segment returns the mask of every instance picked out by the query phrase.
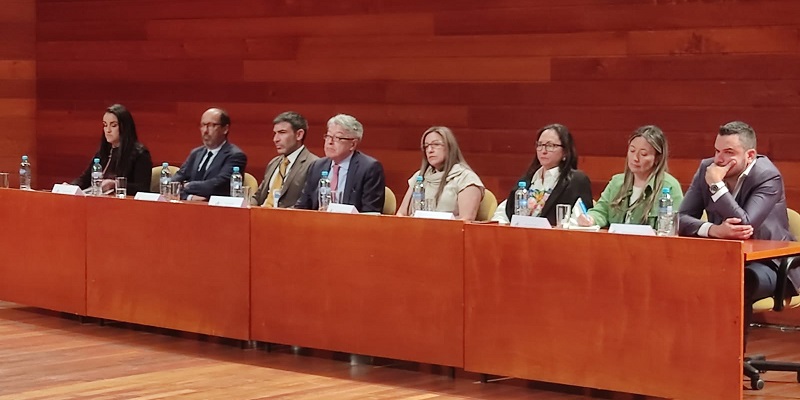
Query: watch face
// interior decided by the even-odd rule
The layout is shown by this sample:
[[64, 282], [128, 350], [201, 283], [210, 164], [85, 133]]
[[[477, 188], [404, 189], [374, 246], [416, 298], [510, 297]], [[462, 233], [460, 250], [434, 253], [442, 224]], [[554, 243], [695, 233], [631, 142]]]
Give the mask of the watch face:
[[709, 188], [711, 193], [714, 194], [719, 190], [719, 188], [716, 184], [712, 184]]

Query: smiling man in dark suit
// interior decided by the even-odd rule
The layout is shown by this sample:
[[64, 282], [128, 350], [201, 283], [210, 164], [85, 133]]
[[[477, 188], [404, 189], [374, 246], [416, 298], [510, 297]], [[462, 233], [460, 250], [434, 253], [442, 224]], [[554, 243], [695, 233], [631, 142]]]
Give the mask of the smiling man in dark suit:
[[[715, 142], [715, 157], [703, 160], [681, 204], [679, 229], [682, 236], [696, 236], [738, 240], [757, 239], [784, 241], [795, 240], [789, 229], [786, 202], [782, 177], [776, 166], [765, 156], [758, 155], [756, 151], [756, 135], [753, 129], [744, 122], [734, 121], [721, 126]], [[777, 282], [777, 265], [775, 259], [745, 263], [744, 321], [745, 337], [753, 314], [752, 302], [774, 295]], [[800, 269], [794, 269], [789, 272], [792, 290], [800, 290]], [[709, 221], [699, 220], [705, 209]]]
[[218, 108], [211, 108], [203, 113], [199, 127], [203, 146], [193, 149], [187, 159], [173, 177], [171, 181], [184, 182], [181, 198], [190, 201], [206, 201], [213, 195], [226, 196], [230, 194], [230, 180], [234, 166], [238, 166], [243, 175], [248, 161], [243, 151], [228, 141], [228, 137], [230, 126], [230, 118], [225, 110]]
[[357, 150], [358, 146], [363, 138], [363, 125], [353, 117], [345, 114], [339, 114], [329, 119], [327, 126], [327, 131], [324, 137], [324, 150], [326, 157], [318, 159], [310, 166], [303, 192], [294, 208], [307, 209], [319, 209], [318, 186], [322, 171], [328, 171], [332, 192], [337, 203], [353, 205], [360, 212], [371, 212], [380, 213], [383, 208], [385, 197], [385, 179], [382, 165], [375, 159]]
[[[288, 111], [278, 115], [273, 121], [273, 141], [279, 154], [270, 161], [267, 165], [264, 178], [253, 197], [254, 204], [266, 207], [288, 208], [294, 205], [300, 196], [305, 185], [307, 173], [311, 164], [319, 157], [309, 151], [304, 144], [308, 129], [308, 124], [305, 118], [297, 112]], [[277, 203], [275, 204], [275, 192], [280, 192]]]

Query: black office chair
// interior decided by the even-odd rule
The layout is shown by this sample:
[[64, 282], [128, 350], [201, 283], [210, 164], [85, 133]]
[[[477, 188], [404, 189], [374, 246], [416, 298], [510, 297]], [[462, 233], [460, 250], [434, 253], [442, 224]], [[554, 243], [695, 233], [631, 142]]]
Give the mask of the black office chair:
[[[782, 262], [778, 270], [777, 278], [778, 286], [773, 297], [760, 300], [754, 303], [753, 307], [754, 313], [771, 310], [776, 311], [780, 311], [800, 306], [800, 296], [787, 296], [787, 292], [791, 283], [787, 276], [789, 269], [800, 266], [800, 257], [789, 257]], [[800, 363], [794, 362], [768, 361], [763, 355], [755, 355], [750, 357], [746, 357], [743, 364], [743, 372], [751, 381], [751, 388], [756, 391], [764, 388], [764, 382], [761, 378], [760, 374], [768, 371], [791, 371], [797, 373], [797, 381], [800, 382]]]

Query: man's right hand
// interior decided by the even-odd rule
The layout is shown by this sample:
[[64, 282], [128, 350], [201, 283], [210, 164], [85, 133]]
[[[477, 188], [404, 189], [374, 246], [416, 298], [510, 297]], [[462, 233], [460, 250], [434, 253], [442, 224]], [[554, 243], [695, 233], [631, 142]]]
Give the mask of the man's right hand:
[[726, 239], [747, 240], [753, 235], [753, 227], [750, 225], [745, 225], [741, 224], [741, 219], [737, 218], [727, 218], [725, 221], [718, 225], [713, 225], [708, 232], [710, 237], [715, 238]]

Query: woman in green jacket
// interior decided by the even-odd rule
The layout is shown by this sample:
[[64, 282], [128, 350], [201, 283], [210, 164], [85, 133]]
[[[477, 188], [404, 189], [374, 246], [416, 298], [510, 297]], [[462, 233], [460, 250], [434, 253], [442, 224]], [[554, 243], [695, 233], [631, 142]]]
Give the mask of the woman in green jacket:
[[677, 211], [683, 198], [683, 192], [677, 180], [667, 172], [668, 146], [667, 141], [661, 129], [651, 124], [638, 128], [631, 136], [628, 143], [628, 151], [624, 173], [614, 175], [602, 193], [600, 199], [588, 213], [579, 217], [577, 222], [582, 226], [596, 225], [606, 227], [613, 223], [645, 224], [655, 228], [658, 211], [658, 201], [663, 188], [669, 188], [673, 202], [673, 209]]

